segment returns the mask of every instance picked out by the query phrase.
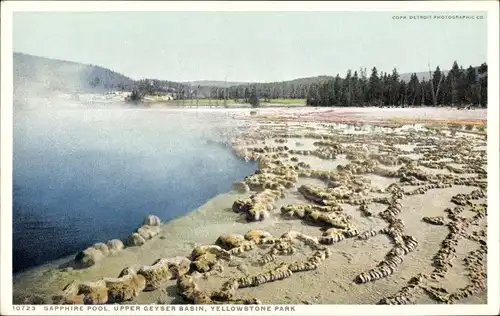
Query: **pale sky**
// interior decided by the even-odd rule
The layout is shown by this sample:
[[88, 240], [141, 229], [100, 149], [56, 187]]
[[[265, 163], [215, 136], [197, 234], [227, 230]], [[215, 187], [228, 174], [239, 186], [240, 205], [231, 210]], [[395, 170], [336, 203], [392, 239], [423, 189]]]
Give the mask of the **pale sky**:
[[[427, 12], [398, 13], [394, 12], [90, 12], [86, 13], [58, 12], [14, 12], [13, 28], [13, 50], [18, 52], [102, 66], [121, 73], [134, 79], [149, 78], [177, 81], [204, 80], [253, 81], [279, 81], [311, 76], [340, 74], [344, 76], [347, 69], [368, 68], [368, 74], [373, 66], [383, 71], [391, 71], [395, 66], [400, 73], [426, 71], [428, 62], [434, 67], [440, 65], [442, 69], [449, 69], [455, 59], [465, 68], [471, 65], [479, 65], [487, 59], [487, 17], [485, 12], [449, 12], [460, 15], [483, 16], [485, 19], [437, 19], [415, 20], [408, 17], [423, 14], [433, 16], [437, 13]], [[393, 15], [407, 15], [407, 20], [394, 20]]]

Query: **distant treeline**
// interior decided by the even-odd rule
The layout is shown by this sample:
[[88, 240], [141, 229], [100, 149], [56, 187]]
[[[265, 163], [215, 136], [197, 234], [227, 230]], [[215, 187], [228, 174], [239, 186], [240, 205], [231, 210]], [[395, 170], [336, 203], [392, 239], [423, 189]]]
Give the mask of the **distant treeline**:
[[[343, 79], [338, 73], [336, 77], [319, 80], [308, 83], [296, 83], [290, 82], [255, 84], [248, 86], [242, 86], [230, 87], [228, 94], [230, 99], [248, 99], [255, 90], [260, 99], [306, 99], [306, 104], [313, 106], [334, 106], [338, 107], [361, 106], [437, 106], [441, 105], [458, 106], [465, 106], [469, 105], [487, 107], [487, 64], [485, 63], [478, 67], [470, 67], [464, 69], [454, 62], [450, 71], [446, 74], [440, 70], [439, 66], [425, 78], [420, 80], [416, 73], [412, 74], [409, 81], [401, 80], [397, 69], [393, 69], [392, 73], [379, 72], [376, 67], [372, 68], [371, 73], [368, 77], [365, 69], [353, 72], [349, 70]], [[223, 92], [220, 88], [218, 97], [223, 97]]]
[[[365, 68], [355, 72], [349, 70], [343, 79], [338, 73], [335, 77], [323, 76], [280, 82], [244, 84], [225, 88], [221, 87], [194, 86], [163, 80], [141, 80], [135, 82], [133, 89], [139, 91], [141, 95], [170, 93], [177, 99], [210, 99], [242, 101], [248, 103], [255, 103], [255, 99], [269, 102], [273, 99], [296, 99], [298, 103], [304, 102], [308, 105], [315, 106], [350, 107], [381, 106], [395, 106], [399, 107], [416, 106], [476, 106], [487, 107], [487, 64], [485, 63], [478, 67], [469, 66], [466, 70], [454, 62], [449, 72], [442, 72], [438, 65], [432, 72], [429, 65], [429, 74], [425, 77], [414, 72], [408, 80], [402, 80], [396, 68], [391, 73], [379, 72], [377, 68], [373, 67], [369, 76]], [[125, 89], [131, 87], [119, 87]]]
[[487, 64], [485, 63], [476, 68], [471, 66], [466, 69], [458, 66], [456, 61], [446, 75], [437, 66], [433, 73], [429, 72], [429, 79], [420, 80], [415, 73], [411, 75], [409, 82], [400, 80], [397, 69], [393, 69], [392, 74], [378, 72], [377, 68], [373, 67], [370, 76], [366, 76], [366, 71], [354, 72], [348, 71], [346, 77], [342, 78], [338, 75], [333, 79], [322, 83], [309, 85], [306, 104], [316, 106], [438, 106], [442, 105], [451, 106], [465, 106], [469, 105], [487, 107]]

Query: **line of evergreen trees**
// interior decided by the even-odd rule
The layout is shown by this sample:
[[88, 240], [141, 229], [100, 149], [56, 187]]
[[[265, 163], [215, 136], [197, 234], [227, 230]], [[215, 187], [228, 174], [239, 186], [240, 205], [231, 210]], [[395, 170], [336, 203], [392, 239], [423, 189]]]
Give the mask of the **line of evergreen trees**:
[[[252, 96], [252, 92], [255, 90], [259, 97], [265, 100], [276, 99], [306, 99], [309, 86], [313, 83], [305, 84], [298, 84], [290, 82], [278, 82], [276, 83], [259, 83], [244, 85], [232, 86], [228, 88], [228, 98], [237, 100], [240, 99], [248, 100]], [[223, 98], [225, 93], [223, 88], [211, 88], [216, 91], [209, 94], [212, 96]]]
[[399, 106], [403, 107], [410, 106], [476, 106], [487, 107], [487, 64], [483, 63], [479, 68], [471, 67], [464, 69], [454, 62], [450, 71], [446, 74], [442, 72], [438, 66], [428, 78], [432, 77], [431, 80], [419, 79], [415, 73], [411, 75], [409, 82], [401, 81], [396, 68], [391, 74], [378, 72], [377, 68], [373, 67], [370, 76], [366, 77], [366, 71], [354, 72], [348, 71], [346, 77], [342, 78], [338, 75], [333, 79], [321, 83], [309, 85], [306, 104], [316, 106]]
[[346, 107], [389, 106], [405, 107], [422, 106], [487, 107], [487, 64], [485, 63], [478, 67], [461, 68], [456, 61], [447, 73], [441, 71], [439, 65], [432, 73], [429, 65], [429, 74], [421, 79], [414, 72], [408, 81], [402, 80], [396, 68], [390, 73], [380, 72], [374, 66], [369, 77], [365, 68], [353, 72], [349, 70], [343, 79], [338, 73], [334, 78], [325, 76], [299, 79], [290, 81], [280, 82], [247, 84], [228, 87], [194, 87], [174, 82], [154, 80], [137, 81], [137, 89], [144, 94], [152, 94], [156, 92], [174, 92], [178, 99], [195, 99], [202, 98], [216, 100], [242, 100], [247, 103], [258, 104], [258, 100], [268, 101], [272, 99], [297, 99], [297, 103], [305, 99], [307, 105], [316, 106]]
[[262, 83], [230, 87], [226, 93], [225, 89], [213, 88], [210, 97], [215, 98], [242, 99], [247, 100], [256, 92], [259, 98], [266, 100], [283, 98], [290, 99], [306, 99], [306, 104], [313, 106], [337, 106], [341, 107], [358, 106], [397, 106], [401, 107], [418, 106], [474, 106], [487, 107], [487, 64], [485, 63], [478, 67], [461, 68], [455, 60], [450, 71], [445, 73], [438, 67], [426, 77], [419, 79], [416, 73], [412, 74], [409, 81], [402, 81], [396, 68], [390, 73], [379, 73], [376, 67], [372, 68], [369, 78], [364, 68], [353, 72], [349, 70], [343, 79], [340, 75], [307, 83], [282, 82], [274, 83]]

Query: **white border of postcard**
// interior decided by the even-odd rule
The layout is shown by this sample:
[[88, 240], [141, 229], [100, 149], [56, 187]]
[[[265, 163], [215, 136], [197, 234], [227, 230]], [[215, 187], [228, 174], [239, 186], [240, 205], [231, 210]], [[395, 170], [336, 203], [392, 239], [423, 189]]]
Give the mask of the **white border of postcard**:
[[[119, 313], [125, 315], [200, 315], [237, 315], [241, 314], [268, 315], [310, 314], [317, 315], [421, 315], [425, 314], [436, 315], [497, 315], [499, 311], [499, 229], [499, 196], [498, 192], [499, 178], [499, 89], [499, 14], [497, 1], [413, 1], [409, 2], [387, 1], [353, 2], [313, 1], [290, 2], [280, 1], [230, 2], [188, 1], [166, 2], [138, 1], [130, 2], [106, 1], [8, 1], [1, 3], [1, 167], [1, 262], [0, 288], [1, 297], [0, 314], [5, 315], [109, 315]], [[77, 310], [68, 310], [50, 311], [49, 308], [58, 305], [12, 305], [12, 134], [12, 101], [13, 97], [12, 76], [12, 14], [16, 11], [393, 11], [397, 12], [426, 11], [442, 11], [455, 14], [464, 11], [480, 11], [487, 13], [488, 25], [488, 105], [488, 163], [488, 178], [489, 198], [488, 226], [492, 228], [488, 230], [488, 304], [480, 305], [445, 305], [441, 304], [410, 306], [356, 305], [292, 305], [294, 312], [280, 310], [280, 305], [263, 305], [241, 310], [232, 305], [212, 306], [203, 306], [203, 310], [196, 310], [193, 306], [186, 311], [181, 311], [179, 305], [174, 309], [173, 305], [130, 305], [128, 310], [113, 311], [114, 305], [107, 305], [110, 311], [92, 311], [90, 306], [74, 306]]]

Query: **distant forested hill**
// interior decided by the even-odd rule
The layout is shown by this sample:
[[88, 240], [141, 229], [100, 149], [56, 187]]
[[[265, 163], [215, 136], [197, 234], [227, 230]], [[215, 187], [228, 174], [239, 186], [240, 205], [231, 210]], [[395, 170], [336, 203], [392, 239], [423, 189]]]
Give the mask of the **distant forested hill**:
[[103, 92], [109, 90], [122, 89], [131, 89], [135, 83], [132, 79], [116, 72], [102, 67], [67, 61], [46, 58], [20, 53], [14, 53], [13, 60], [13, 71], [14, 89], [18, 91], [22, 90], [25, 93], [44, 93], [57, 91], [70, 92]]
[[223, 88], [237, 85], [246, 84], [248, 83], [244, 82], [232, 82], [208, 80], [199, 80], [195, 81], [191, 81], [183, 82], [183, 84], [192, 86], [211, 87], [219, 87]]
[[130, 78], [106, 68], [67, 61], [39, 57], [21, 53], [14, 53], [14, 90], [15, 96], [37, 95], [56, 92], [67, 92], [72, 93], [83, 92], [98, 93], [121, 90], [130, 91], [137, 90], [144, 95], [170, 93], [176, 98], [191, 99], [202, 98], [243, 100], [247, 102], [252, 95], [265, 100], [280, 99], [295, 99], [302, 103], [305, 98], [308, 105], [327, 106], [375, 106], [388, 105], [403, 106], [426, 105], [460, 105], [469, 104], [487, 106], [487, 66], [485, 62], [480, 66], [463, 68], [454, 62], [450, 70], [441, 70], [439, 66], [432, 71], [432, 80], [428, 72], [420, 72], [399, 74], [396, 68], [391, 73], [380, 71], [374, 66], [368, 74], [366, 69], [349, 71], [344, 75], [329, 76], [324, 75], [277, 82], [246, 83], [204, 80], [179, 83], [167, 80], [145, 79], [135, 81]]

